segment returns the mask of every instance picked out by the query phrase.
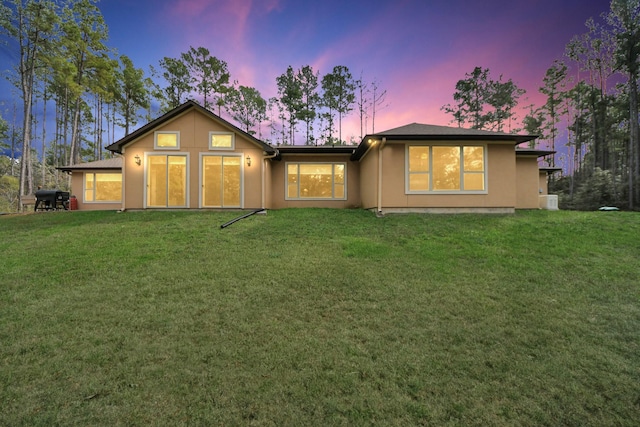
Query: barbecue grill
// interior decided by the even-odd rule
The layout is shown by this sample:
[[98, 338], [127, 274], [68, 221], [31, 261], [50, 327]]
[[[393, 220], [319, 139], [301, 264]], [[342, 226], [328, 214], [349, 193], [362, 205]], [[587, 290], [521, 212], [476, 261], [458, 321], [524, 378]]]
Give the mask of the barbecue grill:
[[69, 204], [69, 192], [57, 190], [39, 190], [35, 192], [36, 201], [34, 207], [34, 211], [41, 210], [54, 210], [61, 209], [68, 210]]

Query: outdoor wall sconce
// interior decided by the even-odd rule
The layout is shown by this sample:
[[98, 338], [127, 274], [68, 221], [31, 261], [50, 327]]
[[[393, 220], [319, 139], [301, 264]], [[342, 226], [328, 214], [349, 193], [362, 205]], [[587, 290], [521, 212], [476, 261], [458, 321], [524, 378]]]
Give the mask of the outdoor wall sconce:
[[249, 166], [251, 166], [251, 161], [252, 161], [250, 156], [247, 156], [246, 158], [247, 166], [251, 167]]
[[138, 166], [141, 165], [141, 159], [139, 155], [134, 156], [135, 162]]

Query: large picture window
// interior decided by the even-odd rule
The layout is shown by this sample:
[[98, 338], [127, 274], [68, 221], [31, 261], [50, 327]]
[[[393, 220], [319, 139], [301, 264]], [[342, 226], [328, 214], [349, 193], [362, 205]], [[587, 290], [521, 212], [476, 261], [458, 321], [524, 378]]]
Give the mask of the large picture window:
[[484, 146], [463, 146], [451, 145], [443, 146], [411, 145], [407, 148], [407, 172], [406, 189], [408, 193], [469, 192], [486, 192], [486, 150]]
[[122, 194], [122, 173], [84, 173], [84, 202], [121, 202]]
[[286, 199], [290, 200], [299, 199], [325, 199], [346, 200], [346, 163], [287, 163], [286, 168]]

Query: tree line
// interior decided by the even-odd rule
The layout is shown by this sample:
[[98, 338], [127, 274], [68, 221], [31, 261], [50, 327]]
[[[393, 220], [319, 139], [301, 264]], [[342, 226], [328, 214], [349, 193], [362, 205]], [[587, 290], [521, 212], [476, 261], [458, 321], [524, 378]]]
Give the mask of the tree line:
[[[356, 112], [360, 122], [360, 138], [370, 129], [374, 134], [376, 113], [386, 106], [386, 90], [380, 88], [379, 82], [355, 78], [347, 67], [339, 65], [323, 76], [308, 65], [295, 69], [291, 66], [275, 80], [278, 95], [265, 100], [258, 90], [231, 79], [227, 63], [212, 55], [205, 47], [191, 47], [176, 58], [164, 57], [146, 73], [129, 58], [107, 45], [108, 29], [95, 0], [7, 0], [0, 5], [0, 40], [16, 58], [12, 73], [7, 76], [22, 103], [0, 113], [0, 152], [10, 153], [0, 158], [0, 211], [13, 210], [19, 194], [32, 194], [36, 186], [64, 188], [69, 182], [55, 167], [104, 158], [104, 146], [114, 141], [116, 134], [127, 134], [141, 122], [148, 122], [190, 98], [196, 98], [203, 106], [236, 123], [240, 128], [272, 144], [343, 144], [342, 119]], [[616, 205], [636, 209], [640, 203], [640, 154], [638, 122], [638, 73], [640, 49], [640, 0], [612, 0], [608, 13], [586, 22], [587, 32], [568, 41], [564, 58], [549, 66], [539, 90], [547, 99], [542, 106], [528, 105], [526, 113], [519, 122], [516, 112], [526, 92], [509, 79], [491, 76], [490, 70], [478, 66], [456, 83], [452, 104], [441, 107], [458, 126], [509, 132], [521, 131], [542, 136], [538, 139], [554, 150], [559, 139], [567, 142], [567, 149], [545, 160], [550, 167], [562, 166], [566, 173], [551, 183], [551, 191], [559, 193], [564, 207], [591, 209], [600, 205]], [[53, 133], [46, 125], [55, 122]]]
[[[640, 159], [638, 85], [640, 61], [640, 0], [612, 0], [610, 10], [596, 19], [587, 20], [585, 33], [574, 37], [567, 43], [563, 59], [555, 61], [546, 71], [539, 92], [544, 95], [545, 101], [541, 106], [528, 105], [519, 127], [513, 125], [519, 100], [526, 93], [510, 80], [491, 78], [490, 70], [478, 66], [455, 84], [454, 103], [443, 106], [442, 110], [451, 115], [453, 123], [477, 129], [526, 133], [540, 135], [538, 142], [560, 153], [548, 156], [545, 161], [548, 167], [562, 166], [565, 173], [558, 179], [551, 179], [550, 191], [560, 195], [561, 208], [593, 209], [603, 206], [615, 206], [636, 209], [640, 206]], [[558, 147], [560, 137], [567, 147]]]
[[[308, 64], [296, 70], [291, 66], [275, 81], [278, 96], [265, 100], [257, 89], [232, 81], [227, 63], [211, 54], [206, 47], [191, 47], [176, 58], [164, 57], [146, 73], [129, 58], [108, 45], [108, 29], [96, 0], [7, 0], [0, 5], [0, 40], [16, 59], [8, 78], [15, 88], [14, 98], [19, 99], [10, 110], [0, 111], [0, 151], [10, 155], [0, 157], [0, 192], [5, 195], [0, 203], [0, 211], [16, 208], [18, 195], [32, 194], [37, 186], [66, 188], [69, 180], [58, 173], [56, 167], [87, 161], [100, 160], [109, 155], [103, 148], [122, 134], [127, 135], [140, 123], [148, 122], [190, 99], [195, 99], [208, 109], [235, 123], [241, 129], [273, 144], [345, 144], [342, 134], [342, 119], [357, 108], [361, 123], [360, 138], [369, 126], [374, 130], [376, 109], [384, 108], [386, 93], [376, 81], [368, 82], [354, 77], [346, 66], [336, 66], [323, 77]], [[48, 128], [48, 123], [56, 123], [53, 130]]]
[[[360, 139], [370, 117], [372, 131], [374, 130], [376, 109], [383, 108], [387, 90], [380, 90], [378, 81], [366, 82], [363, 78], [355, 79], [348, 67], [341, 65], [333, 67], [332, 71], [322, 76], [308, 64], [296, 70], [290, 65], [282, 75], [276, 77], [277, 96], [265, 99], [256, 88], [242, 85], [231, 79], [227, 63], [211, 55], [208, 49], [191, 47], [177, 58], [164, 57], [157, 68], [151, 67], [152, 74], [156, 79], [152, 81], [150, 94], [161, 104], [160, 112], [165, 112], [174, 108], [193, 96], [203, 101], [203, 106], [221, 116], [227, 116], [243, 130], [275, 145], [293, 145], [301, 141], [307, 145], [331, 145], [348, 143], [342, 136], [342, 119], [357, 109], [361, 124]], [[303, 128], [302, 135], [295, 136], [301, 124]], [[268, 131], [263, 131], [262, 125], [267, 125]]]

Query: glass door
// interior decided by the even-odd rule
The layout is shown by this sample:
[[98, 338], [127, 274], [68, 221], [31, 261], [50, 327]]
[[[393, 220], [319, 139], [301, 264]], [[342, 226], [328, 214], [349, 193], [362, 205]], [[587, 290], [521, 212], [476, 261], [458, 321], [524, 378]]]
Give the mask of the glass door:
[[159, 207], [163, 208], [182, 207], [187, 207], [187, 157], [184, 155], [150, 155], [147, 159], [147, 207]]
[[241, 157], [237, 156], [207, 155], [202, 157], [202, 207], [241, 208]]

